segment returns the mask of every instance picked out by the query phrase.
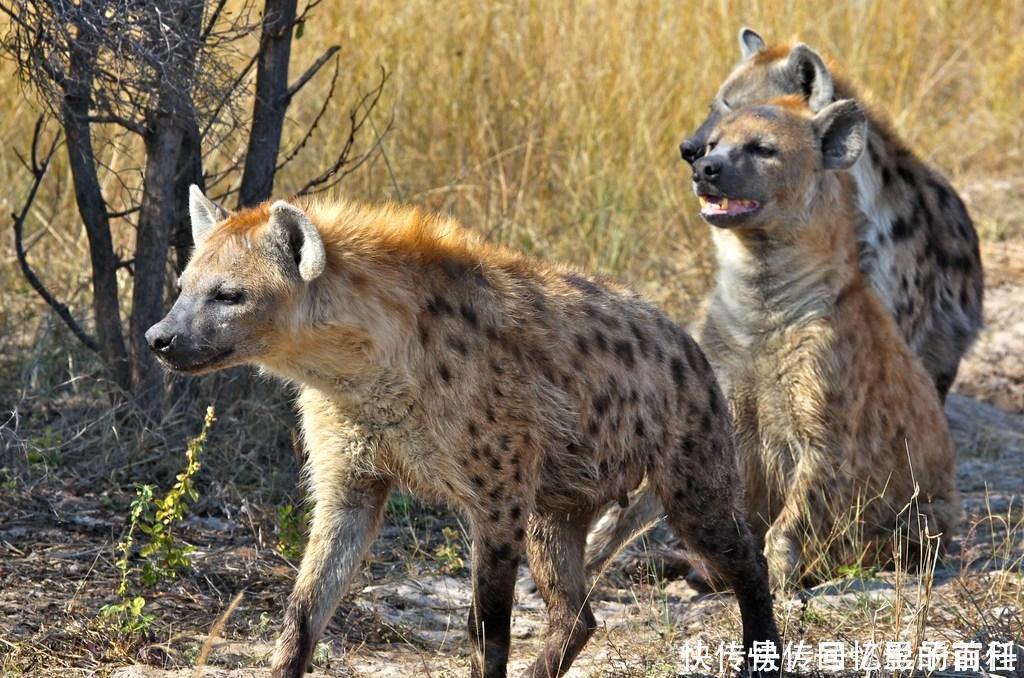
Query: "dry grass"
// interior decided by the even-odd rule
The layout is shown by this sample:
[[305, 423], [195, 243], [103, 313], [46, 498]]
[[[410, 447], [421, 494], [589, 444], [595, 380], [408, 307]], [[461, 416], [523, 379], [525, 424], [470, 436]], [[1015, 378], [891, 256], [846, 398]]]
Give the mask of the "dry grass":
[[[278, 194], [297, 189], [312, 171], [330, 159], [347, 129], [340, 122], [350, 101], [375, 83], [380, 65], [392, 74], [376, 124], [384, 126], [386, 111], [394, 111], [395, 129], [383, 144], [386, 155], [347, 182], [344, 192], [362, 198], [407, 200], [450, 212], [495, 239], [548, 256], [616, 272], [644, 286], [675, 312], [684, 315], [703, 288], [708, 276], [705, 229], [698, 219], [676, 144], [701, 120], [711, 95], [737, 58], [736, 30], [746, 22], [774, 40], [798, 37], [835, 56], [894, 120], [912, 145], [963, 184], [982, 178], [1017, 174], [1024, 146], [1024, 47], [1015, 28], [1024, 25], [1024, 4], [1010, 0], [998, 1], [799, 3], [733, 2], [702, 0], [687, 3], [598, 0], [583, 2], [382, 1], [367, 3], [324, 3], [296, 46], [292, 67], [299, 73], [326, 45], [340, 43], [344, 93], [317, 143], [277, 183]], [[75, 215], [66, 168], [60, 166], [36, 212], [31, 256], [49, 283], [85, 313], [86, 243]], [[22, 146], [34, 118], [33, 105], [20, 97], [6, 97], [0, 108], [6, 122], [0, 137], [0, 180], [16, 200], [25, 181], [12, 151]], [[4, 314], [31, 296], [12, 267], [13, 254], [7, 249], [0, 272]], [[289, 133], [298, 136], [315, 111], [319, 93], [313, 85], [296, 104]], [[982, 227], [1005, 233], [1005, 217], [983, 204], [975, 210]], [[128, 248], [133, 234], [121, 223], [115, 242]], [[21, 325], [6, 317], [0, 326]]]
[[[378, 157], [343, 184], [345, 194], [363, 199], [399, 199], [450, 212], [488, 237], [534, 253], [604, 270], [628, 279], [677, 317], [686, 320], [708, 285], [712, 268], [677, 143], [699, 123], [714, 91], [737, 57], [736, 30], [747, 23], [773, 40], [797, 37], [836, 57], [917, 150], [945, 170], [965, 192], [983, 237], [991, 243], [1024, 235], [1024, 221], [1001, 201], [1012, 193], [1020, 205], [1024, 151], [1024, 4], [1011, 0], [772, 2], [597, 0], [549, 2], [381, 1], [323, 3], [295, 47], [292, 73], [299, 73], [329, 44], [341, 44], [342, 92], [331, 120], [342, 120], [350, 103], [375, 84], [381, 65], [391, 74], [375, 122], [381, 130], [391, 112], [395, 123]], [[248, 594], [224, 628], [225, 638], [271, 638], [292, 569], [274, 551], [274, 504], [296, 502], [286, 398], [275, 384], [249, 385], [240, 401], [230, 380], [204, 379], [158, 433], [139, 426], [125, 406], [111, 411], [96, 360], [72, 342], [20, 277], [9, 244], [0, 249], [0, 499], [0, 573], [13, 592], [39, 592], [0, 635], [0, 672], [70, 667], [106, 670], [120, 662], [141, 660], [168, 666], [191, 666], [217, 617], [241, 586]], [[1024, 531], [1019, 499], [1013, 506], [972, 513], [959, 560], [938, 575], [859, 573], [895, 593], [880, 600], [870, 589], [806, 598], [779, 609], [789, 639], [940, 638], [1024, 637], [1021, 556]], [[177, 467], [177, 451], [211, 400], [220, 412], [201, 479], [200, 516], [224, 518], [233, 526], [231, 535], [194, 529], [189, 538], [205, 547], [194, 574], [171, 589], [153, 593], [158, 617], [153, 638], [122, 638], [92, 617], [117, 586], [112, 553], [135, 481], [165, 483]], [[703, 598], [691, 605], [686, 590], [656, 581], [596, 593], [595, 598], [619, 597], [631, 606], [630, 629], [598, 633], [586, 653], [602, 653], [588, 675], [670, 676], [681, 638], [737, 636], [732, 598]], [[58, 161], [28, 224], [29, 257], [45, 281], [82, 318], [88, 315], [87, 243], [76, 213], [66, 162]], [[360, 651], [359, 645], [414, 656], [404, 675], [465, 669], [459, 645], [422, 643], [415, 628], [402, 628], [357, 606], [350, 597], [329, 636]], [[400, 513], [367, 571], [367, 582], [390, 584], [449, 566], [435, 561], [442, 526], [459, 527], [452, 518], [417, 507]], [[37, 113], [32, 101], [18, 95], [1, 100], [0, 212], [10, 212], [28, 183], [13, 152], [22, 149]], [[330, 127], [277, 182], [277, 194], [288, 194], [333, 156], [347, 126]], [[327, 81], [311, 84], [292, 110], [284, 147], [303, 133]], [[256, 651], [229, 659], [217, 644], [210, 655], [213, 665], [257, 665], [264, 657]], [[134, 236], [130, 224], [116, 223], [115, 243], [126, 253]], [[18, 90], [6, 67], [0, 78], [9, 93]], [[461, 638], [461, 611], [452, 616], [453, 636]]]

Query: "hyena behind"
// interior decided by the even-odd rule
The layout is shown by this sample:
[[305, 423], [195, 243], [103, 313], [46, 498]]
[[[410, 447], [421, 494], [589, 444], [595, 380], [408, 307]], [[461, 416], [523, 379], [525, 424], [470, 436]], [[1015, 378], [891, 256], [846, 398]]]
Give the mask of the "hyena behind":
[[901, 334], [931, 376], [942, 401], [955, 380], [961, 358], [973, 342], [982, 326], [983, 272], [977, 235], [972, 221], [956, 191], [938, 170], [917, 157], [897, 135], [884, 114], [866, 106], [852, 85], [838, 73], [835, 65], [827, 66], [819, 54], [804, 44], [769, 47], [757, 32], [744, 27], [739, 36], [742, 60], [715, 95], [709, 116], [693, 136], [681, 143], [681, 153], [691, 164], [705, 153], [709, 134], [719, 119], [731, 110], [785, 95], [799, 95], [814, 112], [839, 99], [857, 99], [868, 120], [866, 151], [849, 170], [856, 184], [856, 207], [862, 216], [857, 231], [860, 265], [875, 292], [896, 321]]
[[585, 537], [593, 516], [648, 478], [678, 536], [722, 572], [739, 600], [745, 646], [778, 641], [765, 565], [743, 518], [742, 489], [726, 406], [708, 363], [694, 341], [658, 311], [615, 283], [535, 261], [480, 242], [453, 222], [411, 209], [362, 207], [347, 203], [276, 203], [228, 215], [193, 189], [190, 204], [196, 250], [180, 280], [181, 294], [168, 315], [146, 334], [151, 347], [169, 368], [197, 374], [247, 362], [298, 386], [313, 516], [310, 537], [272, 662], [275, 676], [299, 677], [306, 671], [314, 647], [378, 528], [389, 492], [396, 484], [463, 510], [472, 528], [474, 596], [469, 621], [473, 676], [504, 677], [509, 650], [510, 618], [517, 567], [524, 552], [549, 610], [550, 636], [527, 676], [547, 677], [564, 674], [595, 628], [583, 565]]
[[813, 113], [800, 97], [784, 97], [728, 113], [709, 134], [706, 155], [694, 162], [693, 179], [703, 218], [711, 225], [718, 266], [718, 280], [709, 305], [701, 341], [730, 403], [746, 486], [751, 525], [764, 542], [773, 587], [797, 581], [815, 561], [826, 565], [891, 561], [896, 536], [903, 541], [899, 552], [904, 559], [934, 537], [932, 547], [949, 545], [959, 516], [954, 453], [942, 406], [929, 377], [861, 272], [857, 257], [855, 189], [850, 177], [840, 172], [855, 164], [866, 143], [867, 121], [856, 101], [842, 100]]
[[[848, 171], [856, 185], [858, 262], [873, 290], [896, 321], [897, 328], [912, 351], [920, 358], [943, 402], [954, 381], [961, 358], [977, 336], [982, 323], [983, 272], [975, 226], [955, 190], [938, 170], [917, 157], [897, 135], [882, 112], [870, 109], [859, 101], [868, 121], [866, 151]], [[768, 47], [760, 35], [746, 27], [739, 34], [741, 60], [714, 96], [709, 115], [697, 131], [679, 146], [684, 159], [692, 164], [705, 153], [710, 132], [729, 110], [787, 95], [800, 96], [814, 112], [839, 99], [860, 99], [854, 87], [812, 49], [803, 44]], [[610, 510], [592, 535], [587, 568], [597, 570], [617, 551], [620, 544], [659, 514], [657, 499], [649, 491], [636, 494], [627, 508]]]

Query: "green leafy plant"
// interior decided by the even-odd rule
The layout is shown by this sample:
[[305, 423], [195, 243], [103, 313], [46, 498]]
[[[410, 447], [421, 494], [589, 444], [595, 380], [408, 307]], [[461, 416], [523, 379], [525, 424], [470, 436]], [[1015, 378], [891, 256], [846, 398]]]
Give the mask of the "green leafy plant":
[[309, 511], [304, 508], [297, 508], [290, 503], [277, 507], [277, 524], [278, 540], [275, 546], [275, 550], [289, 560], [295, 560], [301, 557], [306, 541], [306, 532], [309, 520]]
[[441, 565], [441, 571], [447, 574], [458, 574], [465, 569], [465, 563], [462, 554], [460, 538], [460, 534], [457, 530], [447, 527], [443, 527], [442, 532], [445, 543], [436, 547], [434, 554], [436, 558]]
[[185, 515], [191, 503], [197, 500], [199, 496], [193, 481], [200, 468], [199, 457], [205, 445], [209, 429], [215, 420], [214, 406], [208, 406], [200, 434], [188, 442], [186, 450], [186, 468], [176, 476], [176, 482], [163, 498], [155, 498], [153, 485], [141, 484], [136, 489], [136, 497], [130, 505], [128, 528], [123, 539], [114, 547], [118, 556], [114, 563], [120, 574], [117, 592], [119, 602], [106, 605], [100, 610], [103, 616], [117, 618], [123, 630], [130, 632], [146, 631], [154, 618], [144, 612], [146, 601], [144, 597], [133, 593], [131, 583], [133, 571], [130, 560], [137, 532], [145, 535], [145, 543], [139, 550], [139, 556], [143, 560], [139, 578], [145, 586], [152, 587], [162, 580], [172, 580], [191, 565], [190, 556], [195, 547], [178, 539], [175, 534], [175, 528]]

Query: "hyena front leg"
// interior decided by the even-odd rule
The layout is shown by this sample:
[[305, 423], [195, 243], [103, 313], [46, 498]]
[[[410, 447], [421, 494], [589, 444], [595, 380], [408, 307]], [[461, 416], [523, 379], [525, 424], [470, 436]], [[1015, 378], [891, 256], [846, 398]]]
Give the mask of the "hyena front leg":
[[316, 492], [310, 536], [302, 561], [299, 575], [289, 600], [282, 631], [277, 643], [272, 664], [274, 678], [298, 678], [306, 673], [315, 646], [379, 527], [391, 484], [380, 477], [351, 474], [345, 483], [333, 486], [331, 492]]
[[378, 530], [391, 486], [390, 476], [376, 472], [373, 462], [375, 447], [362, 429], [347, 420], [329, 400], [307, 389], [300, 397], [307, 461], [306, 466], [311, 498], [314, 503], [310, 535], [297, 580], [290, 597], [282, 631], [273, 656], [272, 675], [276, 678], [297, 678], [305, 674], [315, 645], [334, 611], [346, 586], [359, 566], [370, 542]]
[[829, 549], [827, 541], [848, 536], [834, 533], [836, 511], [841, 506], [851, 507], [856, 497], [849, 496], [848, 483], [843, 483], [837, 465], [841, 462], [833, 456], [810, 450], [802, 451], [781, 509], [765, 535], [764, 545], [772, 590], [779, 590], [797, 584], [806, 565], [802, 555], [809, 552]]

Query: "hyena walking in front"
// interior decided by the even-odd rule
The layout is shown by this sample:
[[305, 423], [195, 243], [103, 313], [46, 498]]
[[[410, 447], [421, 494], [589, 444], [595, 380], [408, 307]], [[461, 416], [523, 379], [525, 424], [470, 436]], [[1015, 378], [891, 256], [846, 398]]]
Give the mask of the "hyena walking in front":
[[814, 564], [885, 563], [894, 557], [894, 534], [902, 538], [900, 557], [919, 552], [931, 536], [947, 546], [955, 531], [959, 513], [954, 451], [942, 407], [929, 376], [903, 340], [895, 323], [866, 281], [858, 265], [853, 181], [839, 172], [854, 164], [865, 146], [867, 124], [863, 111], [851, 100], [838, 101], [813, 114], [799, 97], [785, 97], [730, 113], [709, 133], [708, 154], [694, 163], [693, 179], [703, 218], [711, 224], [718, 265], [718, 282], [710, 302], [701, 342], [729, 399], [744, 472], [752, 529], [763, 539], [773, 586], [798, 581]]
[[482, 244], [452, 222], [408, 209], [359, 207], [351, 204], [273, 204], [227, 216], [194, 189], [190, 206], [197, 250], [181, 278], [181, 295], [167, 317], [146, 334], [152, 348], [171, 369], [196, 373], [249, 362], [298, 385], [313, 511], [311, 535], [273, 659], [274, 675], [295, 678], [305, 673], [312, 651], [380, 523], [388, 492], [397, 484], [465, 511], [472, 530], [474, 599], [469, 621], [473, 676], [504, 677], [509, 651], [510, 618], [517, 567], [524, 552], [549, 610], [551, 631], [544, 649], [526, 676], [545, 677], [564, 674], [595, 628], [583, 566], [585, 537], [593, 516], [635, 488], [646, 475], [680, 538], [716, 566], [738, 595], [745, 646], [778, 641], [765, 567], [746, 525], [741, 486], [726, 407], [708, 363], [694, 341], [659, 312], [619, 286]]

